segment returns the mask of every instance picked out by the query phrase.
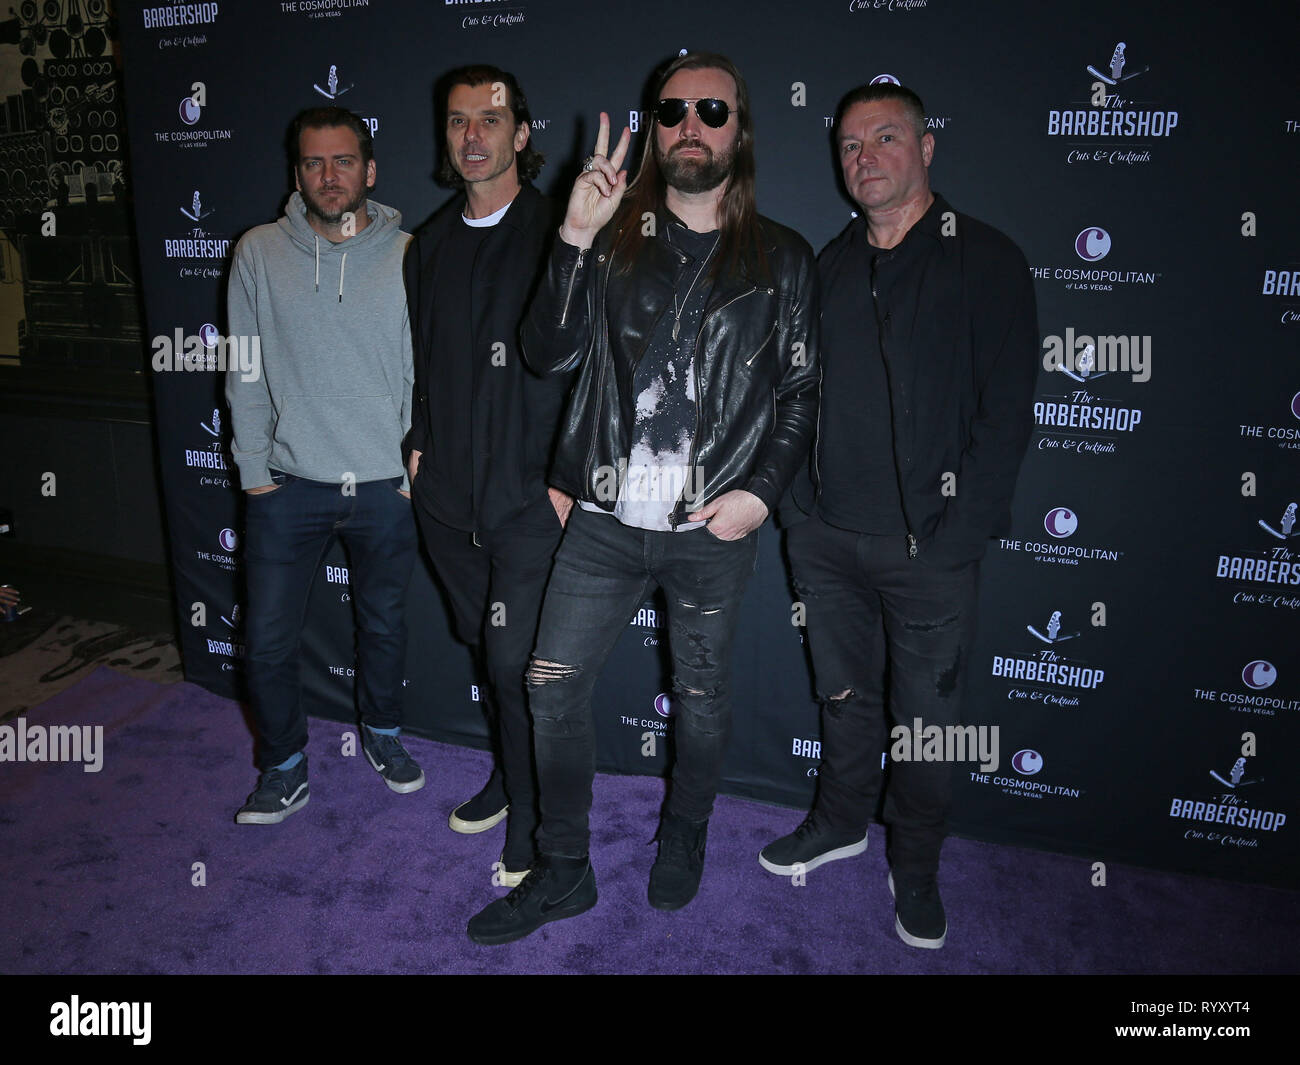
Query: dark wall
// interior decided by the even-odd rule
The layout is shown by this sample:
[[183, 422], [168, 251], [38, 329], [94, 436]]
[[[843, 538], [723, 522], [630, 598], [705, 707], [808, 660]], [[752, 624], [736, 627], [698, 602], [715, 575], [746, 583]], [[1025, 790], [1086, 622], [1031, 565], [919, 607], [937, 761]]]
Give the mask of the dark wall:
[[[1043, 345], [1083, 335], [1128, 337], [1151, 361], [1075, 377], [1043, 368], [1035, 395], [1037, 426], [1013, 506], [1013, 534], [991, 546], [983, 568], [980, 636], [971, 661], [968, 720], [1000, 731], [998, 770], [961, 764], [955, 823], [971, 836], [1232, 877], [1293, 884], [1298, 868], [1290, 767], [1300, 746], [1300, 664], [1295, 653], [1300, 541], [1279, 519], [1298, 494], [1300, 298], [1290, 288], [1296, 266], [1297, 103], [1287, 21], [1264, 5], [1241, 17], [1218, 4], [885, 2], [588, 4], [571, 0], [465, 3], [299, 1], [293, 4], [137, 7], [122, 16], [140, 244], [150, 337], [221, 329], [226, 245], [251, 225], [272, 219], [291, 185], [280, 145], [289, 116], [328, 94], [376, 124], [377, 199], [400, 207], [411, 229], [447, 196], [430, 180], [437, 164], [430, 85], [442, 70], [476, 59], [513, 69], [527, 89], [549, 165], [540, 184], [562, 194], [593, 141], [598, 111], [635, 120], [651, 68], [683, 48], [723, 50], [747, 73], [757, 123], [760, 209], [822, 245], [851, 219], [829, 152], [829, 117], [847, 88], [888, 73], [925, 97], [937, 145], [932, 182], [957, 208], [1003, 229], [1023, 248], [1035, 276]], [[240, 693], [239, 537], [242, 515], [216, 373], [156, 374], [162, 467], [189, 677], [227, 695]], [[801, 806], [816, 782], [818, 718], [776, 530], [765, 526], [735, 660], [736, 734], [726, 774], [730, 791]], [[654, 602], [630, 624], [597, 688], [600, 764], [625, 772], [661, 772], [666, 744], [644, 740], [670, 728]], [[465, 653], [451, 642], [433, 584], [421, 571], [411, 591], [408, 707], [414, 731], [471, 742], [483, 735]], [[350, 611], [337, 553], [319, 576], [303, 670], [316, 713], [342, 721], [352, 717]], [[1121, 40], [1127, 51], [1117, 84], [1091, 99]], [[1068, 667], [1051, 681], [1023, 675], [1048, 665]], [[206, 21], [167, 26], [181, 8]], [[181, 238], [211, 242], [169, 257]], [[206, 624], [191, 626], [195, 603], [206, 607]], [[202, 82], [203, 107], [185, 105]]]

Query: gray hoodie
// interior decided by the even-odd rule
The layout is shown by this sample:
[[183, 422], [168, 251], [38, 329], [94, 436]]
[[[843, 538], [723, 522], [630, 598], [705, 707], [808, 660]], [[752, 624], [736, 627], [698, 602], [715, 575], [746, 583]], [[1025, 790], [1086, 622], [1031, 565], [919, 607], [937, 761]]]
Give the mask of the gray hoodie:
[[368, 226], [336, 245], [318, 235], [309, 225], [300, 193], [295, 192], [278, 222], [254, 227], [237, 242], [228, 289], [229, 335], [260, 338], [260, 374], [243, 374], [233, 365], [225, 381], [234, 434], [233, 454], [244, 490], [272, 484], [268, 466], [310, 480], [340, 484], [402, 477], [402, 489], [408, 488], [400, 446], [410, 424], [413, 371], [411, 340], [401, 266], [409, 235], [401, 230], [401, 214], [392, 208], [367, 200]]

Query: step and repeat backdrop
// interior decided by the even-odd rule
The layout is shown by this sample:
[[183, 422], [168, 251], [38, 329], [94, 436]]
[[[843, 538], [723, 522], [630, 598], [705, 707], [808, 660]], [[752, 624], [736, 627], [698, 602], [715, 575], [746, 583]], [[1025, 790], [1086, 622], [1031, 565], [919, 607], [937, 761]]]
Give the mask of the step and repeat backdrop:
[[[607, 5], [575, 0], [254, 0], [119, 5], [148, 348], [140, 356], [154, 377], [160, 454], [187, 677], [227, 697], [242, 695], [241, 501], [219, 371], [154, 367], [156, 353], [182, 346], [210, 355], [222, 330], [229, 252], [246, 228], [276, 218], [293, 184], [283, 145], [288, 121], [302, 107], [336, 103], [357, 112], [374, 130], [379, 201], [398, 207], [411, 231], [450, 196], [434, 182], [440, 151], [431, 87], [440, 73], [467, 62], [491, 62], [518, 75], [535, 116], [534, 142], [549, 159], [537, 184], [561, 197], [593, 144], [599, 111], [643, 134], [651, 71], [683, 49], [721, 51], [734, 59], [748, 80], [756, 122], [759, 208], [821, 247], [852, 219], [831, 153], [830, 119], [843, 92], [872, 78], [895, 78], [924, 97], [936, 146], [931, 183], [958, 208], [1007, 232], [1027, 254], [1037, 289], [1043, 362], [1034, 402], [1035, 431], [1018, 485], [1010, 537], [991, 543], [983, 568], [980, 633], [971, 659], [967, 722], [997, 728], [997, 748], [959, 764], [954, 829], [971, 837], [1232, 878], [1296, 886], [1300, 809], [1294, 768], [1300, 745], [1300, 228], [1295, 193], [1300, 161], [1300, 102], [1295, 73], [1296, 18], [1267, 4], [1045, 3], [948, 0], [824, 0]], [[734, 660], [735, 730], [724, 787], [732, 793], [803, 808], [813, 795], [819, 758], [819, 716], [778, 529], [765, 525]], [[596, 690], [601, 768], [626, 773], [661, 773], [671, 753], [672, 716], [661, 603], [651, 598], [630, 622]], [[410, 588], [407, 693], [410, 732], [481, 747], [486, 733], [467, 651], [451, 637], [439, 591], [422, 564]], [[353, 721], [353, 646], [347, 558], [336, 550], [319, 570], [300, 662], [313, 715]]]

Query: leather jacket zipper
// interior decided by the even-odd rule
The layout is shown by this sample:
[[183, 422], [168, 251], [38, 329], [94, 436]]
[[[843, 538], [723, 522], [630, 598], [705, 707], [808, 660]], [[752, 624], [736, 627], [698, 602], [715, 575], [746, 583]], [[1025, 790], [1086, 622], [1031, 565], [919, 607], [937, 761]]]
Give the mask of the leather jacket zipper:
[[588, 249], [581, 249], [579, 253], [577, 262], [571, 274], [566, 292], [565, 300], [560, 322], [561, 328], [567, 324], [568, 315], [572, 293], [577, 274], [583, 266]]

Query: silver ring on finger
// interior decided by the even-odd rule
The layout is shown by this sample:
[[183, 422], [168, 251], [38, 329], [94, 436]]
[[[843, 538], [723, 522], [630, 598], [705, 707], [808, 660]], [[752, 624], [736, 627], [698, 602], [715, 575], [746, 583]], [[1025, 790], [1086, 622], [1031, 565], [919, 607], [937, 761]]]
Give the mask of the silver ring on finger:
[[588, 156], [583, 164], [582, 169], [587, 172], [592, 172], [595, 168], [594, 164], [595, 160], [595, 156]]

